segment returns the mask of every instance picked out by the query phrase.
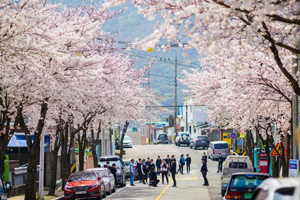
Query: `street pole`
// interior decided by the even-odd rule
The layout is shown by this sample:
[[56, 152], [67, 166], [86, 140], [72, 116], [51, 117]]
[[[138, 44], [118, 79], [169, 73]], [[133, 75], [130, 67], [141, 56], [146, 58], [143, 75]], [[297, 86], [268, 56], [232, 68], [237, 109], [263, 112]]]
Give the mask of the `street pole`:
[[172, 50], [175, 52], [175, 91], [174, 106], [174, 132], [176, 135], [177, 136], [176, 124], [177, 120], [177, 52], [175, 50], [171, 49]]
[[112, 149], [112, 155], [115, 155], [115, 124], [113, 121], [113, 136]]
[[[292, 124], [293, 131], [293, 135], [292, 139], [293, 149], [292, 147], [293, 152], [292, 153], [293, 159], [299, 159], [298, 150], [297, 139], [296, 135], [296, 131], [299, 125], [299, 118], [298, 120], [299, 112], [299, 97], [297, 94], [293, 93], [292, 98], [292, 118], [293, 126]], [[296, 77], [299, 70], [300, 62], [299, 54], [297, 54], [295, 59], [293, 59], [293, 64], [296, 64], [296, 67], [293, 67], [292, 70], [293, 73]], [[295, 46], [298, 48], [299, 48], [300, 44], [299, 44]]]
[[105, 128], [102, 128], [102, 132], [101, 130], [102, 134], [101, 144], [102, 143], [101, 145], [102, 149], [101, 147], [102, 151], [102, 156], [106, 155], [105, 150]]
[[40, 199], [43, 200], [44, 200], [44, 194], [43, 190], [44, 180], [44, 146], [45, 148], [44, 141], [45, 141], [44, 136], [44, 127], [41, 134], [40, 147], [40, 160], [39, 177], [39, 191]]
[[[151, 144], [151, 121], [150, 117], [149, 117], [148, 128], [148, 138], [146, 142], [146, 144]], [[148, 74], [148, 90], [150, 94], [150, 69], [149, 67]], [[150, 105], [149, 107], [149, 116], [150, 116]]]
[[188, 106], [186, 101], [186, 132], [189, 132], [188, 125]]

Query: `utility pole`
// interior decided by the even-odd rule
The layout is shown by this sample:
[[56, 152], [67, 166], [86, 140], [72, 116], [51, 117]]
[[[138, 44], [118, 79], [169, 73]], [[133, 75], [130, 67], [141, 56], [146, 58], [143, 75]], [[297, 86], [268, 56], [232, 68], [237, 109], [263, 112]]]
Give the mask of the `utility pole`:
[[39, 191], [40, 199], [43, 200], [44, 200], [44, 194], [43, 190], [44, 184], [44, 151], [45, 143], [44, 145], [45, 140], [44, 135], [44, 129], [45, 129], [44, 127], [41, 134], [40, 145], [40, 160], [39, 177]]
[[[293, 93], [292, 98], [292, 123], [293, 133], [292, 142], [291, 142], [293, 146], [292, 151], [293, 154], [292, 155], [293, 159], [297, 159], [299, 158], [297, 140], [296, 131], [299, 125], [299, 118], [298, 120], [299, 114], [299, 97], [297, 94]], [[297, 64], [295, 65], [297, 66], [292, 68], [293, 71], [292, 72], [296, 77], [299, 70], [300, 62], [300, 58], [299, 54], [297, 54], [295, 59], [293, 59], [293, 64]], [[300, 46], [300, 44], [298, 44], [296, 46], [298, 49]], [[298, 42], [300, 43], [300, 41]]]
[[[151, 120], [149, 116], [148, 129], [148, 139], [146, 143], [150, 142], [149, 143], [150, 145], [151, 141]], [[147, 85], [149, 93], [150, 93], [150, 68], [149, 68], [147, 76], [148, 76], [148, 85]], [[149, 108], [149, 113], [150, 111], [150, 106]]]
[[175, 94], [174, 109], [174, 131], [177, 137], [176, 123], [177, 121], [177, 52], [175, 50], [171, 49], [172, 50], [175, 52]]
[[105, 150], [105, 128], [102, 128], [101, 134], [102, 133], [101, 145], [102, 149], [101, 147], [102, 151], [102, 156], [106, 155]]
[[188, 123], [188, 106], [186, 101], [186, 132], [189, 132]]

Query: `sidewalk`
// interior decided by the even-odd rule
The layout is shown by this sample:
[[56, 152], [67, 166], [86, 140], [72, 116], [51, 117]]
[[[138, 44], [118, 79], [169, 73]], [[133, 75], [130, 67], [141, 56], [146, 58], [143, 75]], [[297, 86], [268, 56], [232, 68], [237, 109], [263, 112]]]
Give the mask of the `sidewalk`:
[[[59, 190], [58, 190], [55, 192], [56, 196], [48, 196], [47, 193], [48, 195], [48, 191], [44, 191], [44, 200], [58, 200], [63, 199], [64, 194], [63, 191]], [[20, 196], [16, 196], [8, 198], [8, 200], [24, 200], [25, 195], [18, 195]]]

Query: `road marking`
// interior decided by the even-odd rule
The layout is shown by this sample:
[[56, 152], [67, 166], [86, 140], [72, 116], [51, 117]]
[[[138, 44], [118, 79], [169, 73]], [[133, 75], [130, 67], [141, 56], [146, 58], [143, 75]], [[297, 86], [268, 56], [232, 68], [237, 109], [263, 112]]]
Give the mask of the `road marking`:
[[192, 177], [188, 178], [180, 178], [177, 180], [197, 180], [199, 178], [195, 177]]
[[133, 146], [132, 145], [133, 149], [135, 149], [136, 151], [140, 151], [140, 150]]
[[[171, 185], [173, 182], [173, 180], [171, 180], [169, 184], [170, 185], [167, 185], [161, 193], [156, 199], [156, 200], [160, 200], [163, 195]], [[177, 175], [174, 177], [176, 178], [179, 176]]]

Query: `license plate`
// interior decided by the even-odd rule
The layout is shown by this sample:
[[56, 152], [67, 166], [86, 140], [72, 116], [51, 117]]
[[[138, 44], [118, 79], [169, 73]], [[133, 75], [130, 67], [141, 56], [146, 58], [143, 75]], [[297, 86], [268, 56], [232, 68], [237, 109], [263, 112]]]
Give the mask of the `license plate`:
[[86, 191], [79, 191], [77, 192], [75, 193], [77, 194], [86, 194]]
[[200, 141], [200, 143], [206, 143], [206, 141]]
[[245, 198], [247, 199], [251, 199], [252, 197], [252, 193], [245, 193]]

